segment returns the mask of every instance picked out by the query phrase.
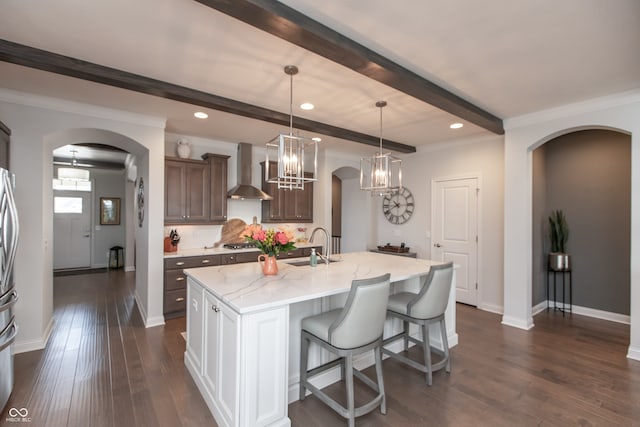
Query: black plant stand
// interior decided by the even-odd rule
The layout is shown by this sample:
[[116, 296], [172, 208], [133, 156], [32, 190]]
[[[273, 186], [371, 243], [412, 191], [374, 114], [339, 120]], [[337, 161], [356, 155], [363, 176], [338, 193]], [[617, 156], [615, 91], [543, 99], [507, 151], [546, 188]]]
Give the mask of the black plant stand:
[[[563, 315], [567, 312], [572, 313], [572, 274], [571, 269], [561, 270], [555, 270], [548, 268], [547, 271], [547, 312], [549, 309], [549, 294], [550, 282], [549, 275], [553, 273], [553, 309], [562, 311]], [[557, 304], [556, 292], [557, 284], [557, 276], [559, 274], [561, 275], [562, 283], [562, 307]], [[568, 309], [567, 311], [567, 306], [565, 303], [565, 278], [568, 274], [569, 302]]]

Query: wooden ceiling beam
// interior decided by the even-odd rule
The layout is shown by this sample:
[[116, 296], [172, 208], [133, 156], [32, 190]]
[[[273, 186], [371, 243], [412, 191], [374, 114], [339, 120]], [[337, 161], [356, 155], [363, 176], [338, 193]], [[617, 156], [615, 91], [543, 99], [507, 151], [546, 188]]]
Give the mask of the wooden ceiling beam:
[[[0, 61], [7, 62], [54, 73], [130, 90], [145, 94], [199, 106], [289, 127], [290, 115], [197, 90], [89, 62], [0, 39]], [[379, 137], [373, 136], [323, 123], [293, 116], [293, 125], [296, 129], [318, 133], [379, 148]], [[384, 148], [401, 153], [414, 153], [417, 149], [413, 146], [394, 141], [384, 140]]]
[[431, 105], [497, 134], [504, 134], [503, 123], [501, 119], [409, 70], [318, 22], [276, 0], [195, 0], [200, 3], [225, 14], [337, 63]]

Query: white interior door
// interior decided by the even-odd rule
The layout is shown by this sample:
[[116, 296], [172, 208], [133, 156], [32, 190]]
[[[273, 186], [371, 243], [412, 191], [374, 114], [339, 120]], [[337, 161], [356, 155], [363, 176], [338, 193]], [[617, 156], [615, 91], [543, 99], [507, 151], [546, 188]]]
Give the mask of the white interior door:
[[76, 192], [54, 191], [54, 222], [53, 227], [54, 269], [89, 268], [91, 264], [91, 192]]
[[476, 306], [478, 301], [477, 278], [478, 238], [477, 226], [478, 202], [478, 194], [479, 190], [477, 178], [464, 178], [466, 179], [435, 180], [432, 184], [432, 240], [433, 244], [432, 257], [442, 261], [453, 261], [458, 267], [456, 271], [456, 301]]

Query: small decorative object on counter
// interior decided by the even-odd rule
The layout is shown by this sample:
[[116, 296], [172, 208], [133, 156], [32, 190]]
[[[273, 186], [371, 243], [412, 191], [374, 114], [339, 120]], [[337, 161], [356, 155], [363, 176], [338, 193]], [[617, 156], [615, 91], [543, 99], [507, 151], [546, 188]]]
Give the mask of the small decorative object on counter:
[[180, 240], [180, 236], [179, 235], [175, 229], [171, 229], [170, 232], [169, 236], [164, 238], [164, 252], [176, 252], [178, 248], [178, 244]]
[[317, 266], [317, 255], [314, 247], [311, 249], [310, 260], [310, 266], [314, 267]]
[[264, 275], [270, 275], [277, 274], [277, 269], [276, 256], [282, 251], [287, 251], [295, 249], [293, 233], [282, 227], [277, 231], [273, 229], [263, 230], [261, 225], [257, 224], [249, 224], [241, 234], [249, 242], [255, 244], [257, 248], [264, 252], [257, 258], [261, 264]]
[[264, 275], [277, 275], [278, 271], [278, 268], [275, 256], [269, 256], [265, 254], [260, 254], [258, 257], [258, 261], [261, 265]]
[[191, 144], [189, 140], [185, 138], [181, 138], [176, 141], [176, 149], [178, 157], [186, 159], [191, 157]]

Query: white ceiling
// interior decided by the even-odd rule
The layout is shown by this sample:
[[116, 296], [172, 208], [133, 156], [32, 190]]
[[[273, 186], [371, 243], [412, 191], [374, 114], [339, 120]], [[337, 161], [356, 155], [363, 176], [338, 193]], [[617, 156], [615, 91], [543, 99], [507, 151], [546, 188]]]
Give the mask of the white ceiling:
[[[301, 72], [293, 78], [294, 115], [377, 136], [379, 132], [379, 114], [374, 102], [383, 99], [390, 104], [384, 110], [383, 137], [418, 147], [466, 137], [485, 135], [489, 132], [465, 121], [464, 128], [454, 131], [447, 126], [459, 119], [414, 98], [191, 0], [115, 0], [103, 1], [69, 0], [3, 0], [0, 6], [0, 38], [271, 109], [289, 114], [289, 79], [282, 70], [285, 64], [297, 65]], [[290, 6], [503, 119], [591, 98], [640, 88], [640, 0], [564, 0], [560, 1], [542, 0], [406, 0], [398, 3], [385, 0], [284, 0]], [[0, 62], [0, 87], [166, 118], [168, 132], [229, 141], [262, 144], [284, 128], [276, 125], [2, 62]], [[334, 150], [369, 155], [374, 148], [325, 136], [322, 141]], [[297, 107], [303, 101], [313, 102], [317, 108], [307, 113]], [[209, 112], [208, 120], [196, 120], [192, 114], [199, 109]]]

